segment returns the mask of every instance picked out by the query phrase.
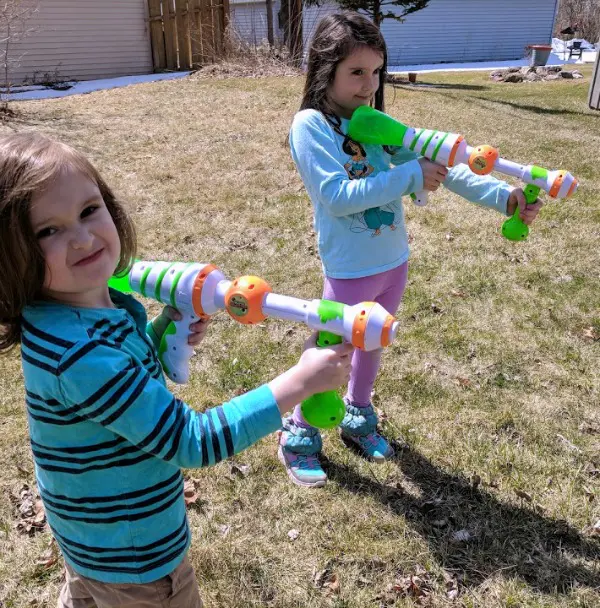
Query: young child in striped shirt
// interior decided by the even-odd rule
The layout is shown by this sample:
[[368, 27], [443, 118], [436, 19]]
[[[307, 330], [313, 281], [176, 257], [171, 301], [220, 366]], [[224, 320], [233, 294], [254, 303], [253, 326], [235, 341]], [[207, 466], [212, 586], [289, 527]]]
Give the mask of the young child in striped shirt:
[[[31, 442], [38, 486], [52, 532], [64, 556], [67, 573], [59, 607], [174, 606], [190, 608], [202, 605], [194, 572], [186, 557], [190, 539], [183, 495], [183, 478], [180, 468], [208, 466], [239, 452], [280, 427], [282, 414], [313, 393], [334, 389], [348, 379], [352, 345], [318, 349], [312, 337], [296, 365], [269, 383], [200, 414], [168, 391], [154, 345], [148, 336], [145, 309], [134, 298], [108, 289], [107, 281], [115, 271], [123, 271], [135, 254], [135, 230], [123, 207], [91, 163], [75, 149], [30, 132], [0, 137], [0, 353], [20, 343]], [[191, 324], [189, 344], [197, 345], [205, 334], [206, 322]], [[166, 308], [153, 326], [156, 332], [179, 313]]]

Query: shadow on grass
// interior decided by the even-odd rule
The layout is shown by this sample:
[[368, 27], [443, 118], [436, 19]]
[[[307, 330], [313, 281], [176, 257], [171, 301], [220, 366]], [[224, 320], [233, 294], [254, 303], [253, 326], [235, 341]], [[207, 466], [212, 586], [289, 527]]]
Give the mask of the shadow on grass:
[[413, 83], [405, 82], [390, 82], [385, 83], [396, 89], [397, 88], [410, 90], [429, 89], [438, 89], [461, 90], [478, 91], [489, 90], [490, 86], [480, 85], [474, 85], [454, 83], [445, 83], [425, 82], [425, 81]]
[[[548, 594], [567, 594], [576, 586], [600, 590], [600, 541], [585, 537], [565, 521], [547, 517], [530, 509], [503, 503], [485, 489], [473, 488], [467, 479], [446, 472], [414, 450], [400, 448], [396, 462], [405, 478], [420, 489], [424, 498], [419, 500], [398, 487], [365, 477], [345, 466], [327, 460], [323, 463], [329, 478], [351, 492], [371, 495], [390, 508], [396, 515], [404, 517], [411, 528], [415, 530], [428, 542], [431, 553], [441, 567], [458, 575], [465, 587], [479, 586], [486, 579], [504, 572], [509, 577], [519, 577], [533, 589]], [[469, 542], [453, 542], [452, 534], [460, 530], [469, 530], [475, 537]], [[585, 560], [596, 563], [594, 567], [581, 562]]]
[[512, 102], [495, 98], [490, 98], [474, 96], [473, 99], [505, 105], [515, 109], [527, 111], [537, 114], [546, 115], [557, 115], [588, 116], [596, 118], [600, 118], [600, 112], [594, 114], [592, 110], [588, 108], [587, 103], [585, 106], [585, 111], [578, 111], [556, 108], [545, 108], [535, 105]]

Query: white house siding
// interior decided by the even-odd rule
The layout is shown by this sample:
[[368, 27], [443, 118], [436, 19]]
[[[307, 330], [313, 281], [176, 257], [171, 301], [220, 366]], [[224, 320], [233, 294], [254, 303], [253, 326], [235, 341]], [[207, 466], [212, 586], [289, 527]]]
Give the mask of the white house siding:
[[[230, 0], [230, 18], [234, 31], [241, 41], [251, 45], [256, 46], [268, 40], [266, 4], [264, 0], [260, 1], [250, 1]], [[279, 0], [272, 2], [274, 38], [276, 42], [283, 40], [283, 33], [279, 27], [278, 14], [281, 5]]]
[[[395, 66], [430, 63], [505, 60], [524, 57], [526, 44], [551, 43], [557, 0], [431, 0], [426, 8], [407, 16], [402, 24], [389, 19], [383, 22], [382, 29], [388, 48], [388, 65]], [[327, 4], [320, 7], [304, 7], [304, 33], [305, 48], [320, 18], [330, 12], [339, 10], [337, 5]], [[384, 8], [400, 12], [391, 5]]]
[[18, 63], [11, 65], [11, 82], [18, 83], [34, 77], [43, 78], [45, 74], [52, 76], [56, 74], [60, 79], [72, 79], [81, 80], [151, 73], [153, 68], [147, 20], [147, 0], [39, 0], [34, 2], [39, 9], [27, 21], [25, 27], [33, 33], [12, 45], [8, 59], [18, 59]]

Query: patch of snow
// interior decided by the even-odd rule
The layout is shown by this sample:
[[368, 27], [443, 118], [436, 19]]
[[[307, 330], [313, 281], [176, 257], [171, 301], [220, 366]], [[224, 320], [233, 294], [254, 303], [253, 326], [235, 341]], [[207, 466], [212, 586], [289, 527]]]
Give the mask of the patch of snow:
[[15, 87], [10, 95], [6, 96], [10, 101], [18, 101], [57, 98], [80, 94], [84, 94], [96, 91], [128, 86], [141, 83], [175, 79], [184, 77], [190, 74], [189, 70], [184, 72], [162, 73], [143, 75], [138, 75], [86, 81], [75, 82], [72, 87], [66, 90], [54, 90], [53, 88], [36, 86], [26, 87]]

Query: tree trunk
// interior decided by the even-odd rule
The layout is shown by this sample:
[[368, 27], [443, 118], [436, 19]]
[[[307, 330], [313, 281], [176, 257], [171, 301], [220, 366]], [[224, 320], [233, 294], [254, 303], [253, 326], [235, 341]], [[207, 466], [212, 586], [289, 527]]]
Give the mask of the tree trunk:
[[381, 3], [377, 0], [373, 1], [373, 21], [375, 25], [379, 28], [383, 19], [382, 20]]
[[267, 36], [269, 44], [272, 47], [274, 44], [273, 16], [272, 0], [266, 0], [267, 26]]
[[291, 60], [295, 65], [300, 66], [302, 59], [303, 48], [302, 31], [303, 5], [302, 0], [288, 0], [288, 24], [289, 28], [288, 39], [288, 46], [290, 53]]

